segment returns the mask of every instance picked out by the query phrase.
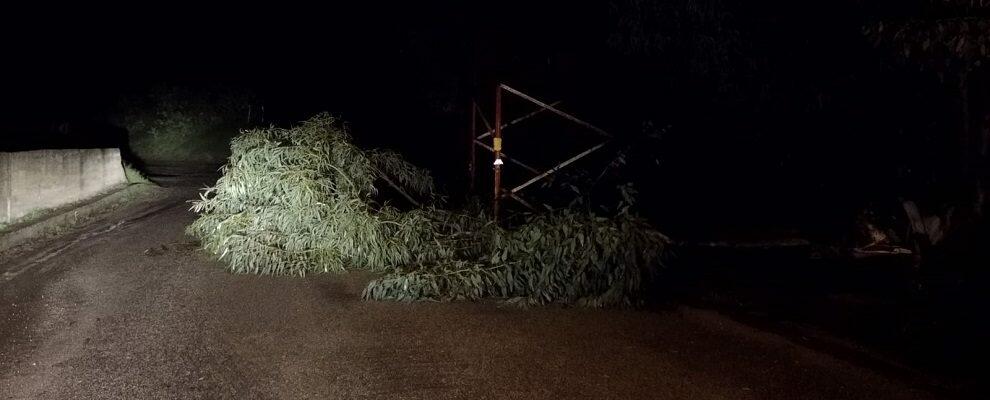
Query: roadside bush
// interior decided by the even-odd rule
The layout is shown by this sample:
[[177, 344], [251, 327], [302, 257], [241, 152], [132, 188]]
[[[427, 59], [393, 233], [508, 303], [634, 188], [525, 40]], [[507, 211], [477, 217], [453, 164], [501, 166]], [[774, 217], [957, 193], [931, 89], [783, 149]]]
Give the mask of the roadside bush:
[[[482, 216], [439, 208], [430, 174], [406, 162], [395, 152], [358, 149], [340, 122], [324, 113], [290, 129], [272, 128], [247, 130], [233, 140], [230, 159], [216, 185], [205, 190], [191, 208], [201, 215], [187, 230], [202, 241], [204, 248], [226, 262], [233, 273], [302, 274], [310, 272], [339, 272], [354, 268], [385, 273], [366, 287], [364, 298], [380, 300], [433, 300], [505, 298], [532, 303], [564, 302], [596, 306], [636, 303], [646, 283], [661, 264], [667, 239], [625, 208], [612, 218], [565, 210], [531, 217], [515, 229], [503, 229]], [[403, 211], [381, 200], [378, 187], [384, 181], [388, 189], [423, 200], [426, 205]]]
[[126, 162], [122, 164], [126, 182], [130, 184], [150, 184], [154, 185], [154, 183], [147, 178], [141, 171], [136, 168], [131, 164]]

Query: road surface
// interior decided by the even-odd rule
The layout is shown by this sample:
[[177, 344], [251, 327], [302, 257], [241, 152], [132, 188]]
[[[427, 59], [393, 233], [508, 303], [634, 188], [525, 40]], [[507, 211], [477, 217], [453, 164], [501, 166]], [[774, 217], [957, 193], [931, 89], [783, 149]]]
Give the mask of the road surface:
[[799, 346], [784, 338], [743, 326], [711, 313], [692, 311], [591, 310], [555, 307], [519, 309], [492, 303], [390, 303], [361, 301], [360, 291], [371, 276], [359, 273], [300, 277], [265, 277], [229, 274], [184, 236], [183, 229], [193, 218], [186, 203], [206, 181], [175, 177], [153, 197], [134, 202], [64, 236], [0, 260], [0, 399], [245, 399], [249, 398], [386, 399], [923, 399], [937, 397], [922, 388]]

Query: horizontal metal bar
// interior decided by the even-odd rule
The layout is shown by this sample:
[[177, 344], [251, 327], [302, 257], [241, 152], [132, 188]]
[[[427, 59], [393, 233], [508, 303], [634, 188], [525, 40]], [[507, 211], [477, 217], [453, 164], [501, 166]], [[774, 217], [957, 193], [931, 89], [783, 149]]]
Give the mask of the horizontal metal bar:
[[[516, 164], [534, 173], [538, 173], [540, 171], [522, 162], [508, 156], [503, 152], [501, 154], [503, 159]], [[494, 153], [495, 152], [494, 148], [490, 146], [479, 140], [475, 140], [475, 144], [484, 148]]]
[[552, 174], [583, 157], [603, 147], [607, 142], [604, 142], [592, 147], [557, 165], [543, 173], [516, 187], [511, 190], [510, 193], [515, 193], [536, 182]]
[[567, 113], [557, 109], [550, 105], [542, 102], [530, 96], [523, 93], [504, 84], [500, 84], [500, 87], [505, 90], [548, 110], [562, 117], [578, 124], [594, 131], [606, 137], [612, 138], [612, 135], [605, 131], [595, 126]]
[[[502, 130], [510, 126], [518, 123], [524, 120], [534, 116], [545, 111], [545, 108], [539, 108], [539, 109], [523, 116], [517, 118], [507, 123], [502, 125]], [[489, 129], [487, 132], [477, 137], [477, 139], [482, 139], [489, 136], [493, 134], [493, 130]], [[555, 102], [550, 104], [554, 106], [559, 105], [562, 101], [557, 101]]]

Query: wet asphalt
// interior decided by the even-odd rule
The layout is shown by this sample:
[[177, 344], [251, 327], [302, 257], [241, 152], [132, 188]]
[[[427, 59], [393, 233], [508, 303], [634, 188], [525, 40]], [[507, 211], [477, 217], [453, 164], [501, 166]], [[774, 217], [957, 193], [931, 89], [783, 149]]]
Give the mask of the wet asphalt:
[[360, 292], [372, 275], [361, 273], [299, 277], [267, 277], [230, 274], [198, 248], [182, 231], [194, 217], [186, 203], [203, 183], [200, 178], [161, 178], [168, 186], [56, 239], [37, 243], [32, 249], [5, 255], [0, 261], [0, 399], [704, 399], [926, 399], [938, 397], [916, 385], [806, 348], [779, 336], [741, 325], [711, 312], [683, 309], [671, 311], [601, 310], [555, 307], [520, 309], [496, 303], [397, 303], [361, 301]]

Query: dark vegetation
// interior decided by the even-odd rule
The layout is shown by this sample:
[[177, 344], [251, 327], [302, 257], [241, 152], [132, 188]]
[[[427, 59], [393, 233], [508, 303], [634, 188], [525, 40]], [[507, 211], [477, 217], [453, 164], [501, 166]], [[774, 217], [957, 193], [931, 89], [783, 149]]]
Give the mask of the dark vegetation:
[[229, 153], [230, 139], [241, 129], [261, 120], [263, 109], [255, 103], [249, 93], [220, 86], [201, 88], [158, 85], [146, 92], [124, 95], [110, 113], [110, 122], [126, 130], [128, 149], [133, 160], [143, 163], [194, 163], [217, 164], [222, 162]]

